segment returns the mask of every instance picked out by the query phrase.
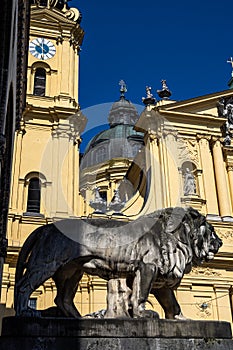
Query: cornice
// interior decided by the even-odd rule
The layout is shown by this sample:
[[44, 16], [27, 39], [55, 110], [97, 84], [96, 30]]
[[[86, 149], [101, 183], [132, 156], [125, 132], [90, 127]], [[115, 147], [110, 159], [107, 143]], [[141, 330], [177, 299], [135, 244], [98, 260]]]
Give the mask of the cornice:
[[[163, 115], [167, 115], [175, 118], [178, 117], [180, 123], [184, 122], [188, 122], [190, 125], [195, 119], [200, 125], [202, 124], [207, 125], [211, 123], [214, 124], [219, 127], [224, 124], [224, 123], [226, 120], [225, 118], [221, 118], [216, 116], [208, 115], [197, 113], [193, 113], [182, 111], [175, 111], [171, 110], [159, 109], [159, 113], [161, 113]], [[191, 117], [192, 119], [192, 120], [190, 119]], [[182, 120], [181, 118], [182, 116]]]
[[228, 97], [233, 96], [233, 91], [229, 89], [228, 90], [224, 90], [219, 92], [209, 94], [198, 97], [193, 98], [177, 102], [172, 102], [174, 103], [164, 105], [160, 107], [159, 106], [160, 111], [165, 110], [170, 111], [178, 108], [194, 106], [198, 104], [212, 103], [223, 97]]
[[[56, 116], [56, 119], [63, 118], [61, 119], [66, 119], [79, 112], [79, 107], [75, 108], [51, 106], [42, 107], [38, 105], [39, 106], [36, 106], [32, 104], [27, 103], [23, 115], [23, 117], [24, 121], [27, 116], [30, 117], [34, 115], [36, 119], [37, 118], [43, 118], [43, 119], [47, 116], [48, 118], [52, 116], [52, 117]], [[46, 99], [50, 100], [51, 102], [55, 100], [52, 98], [47, 97]]]

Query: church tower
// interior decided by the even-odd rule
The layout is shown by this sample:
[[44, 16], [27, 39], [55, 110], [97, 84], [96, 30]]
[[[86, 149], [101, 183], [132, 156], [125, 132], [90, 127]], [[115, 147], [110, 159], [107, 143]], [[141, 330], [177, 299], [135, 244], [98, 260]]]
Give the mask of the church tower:
[[2, 294], [2, 302], [7, 304], [7, 307], [12, 307], [14, 282], [14, 272], [19, 250], [28, 235], [37, 227], [60, 218], [65, 218], [80, 215], [79, 176], [79, 151], [80, 135], [84, 128], [86, 120], [80, 110], [78, 98], [79, 53], [84, 34], [80, 25], [81, 15], [78, 9], [68, 7], [66, 0], [33, 0], [31, 7], [27, 79], [27, 99], [26, 108], [21, 118], [20, 127], [15, 137], [15, 145], [12, 170], [12, 180], [8, 221], [8, 256], [5, 267]]

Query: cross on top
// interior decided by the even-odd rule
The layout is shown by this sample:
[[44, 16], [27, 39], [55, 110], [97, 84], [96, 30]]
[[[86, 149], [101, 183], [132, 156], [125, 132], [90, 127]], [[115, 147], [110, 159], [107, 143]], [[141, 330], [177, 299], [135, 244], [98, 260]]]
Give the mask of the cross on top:
[[233, 58], [231, 56], [229, 60], [227, 60], [227, 63], [230, 63], [233, 69]]
[[123, 96], [124, 97], [126, 92], [127, 92], [126, 82], [125, 84], [124, 80], [120, 80], [120, 83], [119, 81], [121, 96]]

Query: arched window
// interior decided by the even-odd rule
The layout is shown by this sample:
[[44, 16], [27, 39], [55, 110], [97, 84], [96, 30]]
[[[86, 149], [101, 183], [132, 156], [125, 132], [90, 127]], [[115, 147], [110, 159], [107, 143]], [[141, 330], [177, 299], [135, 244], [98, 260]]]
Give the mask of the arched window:
[[28, 189], [27, 211], [28, 212], [40, 213], [40, 208], [41, 190], [41, 183], [39, 178], [35, 178], [35, 177], [30, 179]]
[[34, 83], [34, 90], [33, 94], [37, 96], [45, 96], [46, 84], [46, 72], [44, 68], [37, 68], [35, 72]]

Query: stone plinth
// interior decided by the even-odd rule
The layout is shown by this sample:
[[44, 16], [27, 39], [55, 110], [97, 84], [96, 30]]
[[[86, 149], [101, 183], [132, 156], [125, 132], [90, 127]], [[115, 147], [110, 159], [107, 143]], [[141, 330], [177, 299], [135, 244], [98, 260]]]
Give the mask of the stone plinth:
[[27, 318], [7, 317], [3, 321], [2, 335], [0, 339], [0, 349], [14, 350], [18, 349], [31, 350], [119, 350], [154, 350], [158, 349], [163, 350], [167, 349], [178, 350], [233, 350], [233, 345], [230, 324], [226, 322], [208, 321], [182, 321], [147, 319], [70, 319], [61, 318], [57, 319], [47, 318]]

